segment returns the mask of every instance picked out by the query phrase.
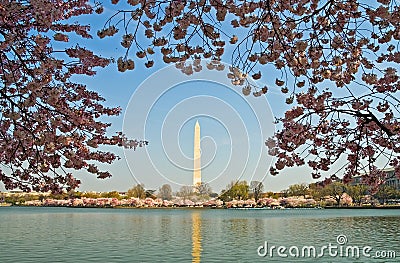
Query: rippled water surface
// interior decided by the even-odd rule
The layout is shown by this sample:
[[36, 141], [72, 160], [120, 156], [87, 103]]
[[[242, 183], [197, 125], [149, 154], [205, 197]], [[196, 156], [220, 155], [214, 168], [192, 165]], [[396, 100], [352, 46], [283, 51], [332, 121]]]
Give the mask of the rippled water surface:
[[[253, 210], [195, 209], [104, 209], [21, 207], [0, 207], [0, 262], [189, 262], [400, 262], [400, 210], [329, 210], [319, 209]], [[368, 253], [371, 257], [377, 252], [397, 253], [394, 259], [379, 259], [361, 255], [358, 259], [350, 251], [347, 257], [344, 251], [350, 246], [360, 249], [369, 246], [373, 249]], [[316, 248], [316, 257], [306, 254], [300, 255], [304, 246], [312, 246]], [[322, 258], [317, 258], [323, 246], [337, 246], [338, 255], [334, 256], [334, 251], [323, 250]], [[287, 248], [280, 257], [275, 249], [270, 253], [271, 246]], [[266, 257], [259, 256], [257, 250], [263, 255], [266, 242], [268, 246]], [[344, 235], [340, 241], [344, 245], [339, 244], [337, 239], [338, 235]], [[296, 246], [299, 250], [299, 257], [296, 257]], [[341, 246], [343, 256], [339, 255]]]

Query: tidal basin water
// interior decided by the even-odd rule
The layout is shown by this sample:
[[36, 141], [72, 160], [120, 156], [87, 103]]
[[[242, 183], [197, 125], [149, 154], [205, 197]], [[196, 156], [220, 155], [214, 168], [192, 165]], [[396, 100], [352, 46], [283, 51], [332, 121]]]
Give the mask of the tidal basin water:
[[[0, 207], [0, 262], [183, 262], [400, 262], [400, 210], [343, 210], [305, 209], [267, 210], [184, 209], [113, 209], [22, 207]], [[365, 252], [367, 256], [362, 254], [365, 247], [372, 247]], [[356, 258], [356, 247], [361, 254]], [[317, 249], [314, 256], [311, 247]], [[272, 245], [276, 247], [270, 255]], [[278, 247], [282, 247], [278, 256]], [[377, 252], [379, 256], [384, 258], [376, 258]]]

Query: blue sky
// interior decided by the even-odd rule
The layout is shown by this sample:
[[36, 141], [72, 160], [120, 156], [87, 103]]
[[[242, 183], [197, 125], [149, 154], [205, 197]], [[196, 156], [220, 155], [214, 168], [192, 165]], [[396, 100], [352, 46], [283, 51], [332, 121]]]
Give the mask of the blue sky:
[[[137, 67], [133, 72], [118, 73], [114, 64], [98, 72], [97, 76], [84, 79], [90, 89], [98, 90], [107, 100], [108, 105], [120, 105], [123, 109], [123, 115], [110, 119], [113, 124], [112, 131], [122, 130], [131, 138], [144, 138], [150, 142], [146, 148], [125, 151], [112, 147], [108, 148], [120, 155], [122, 159], [109, 166], [101, 165], [104, 169], [109, 169], [113, 174], [112, 179], [100, 180], [80, 172], [76, 175], [82, 180], [81, 191], [105, 191], [116, 190], [123, 191], [139, 182], [151, 189], [156, 189], [165, 182], [171, 184], [174, 190], [178, 190], [181, 185], [190, 184], [192, 179], [193, 131], [196, 120], [200, 121], [201, 129], [202, 165], [204, 166], [202, 174], [203, 180], [209, 182], [215, 192], [219, 192], [231, 181], [236, 179], [255, 180], [263, 180], [266, 191], [279, 191], [294, 183], [311, 182], [310, 172], [305, 168], [289, 169], [274, 177], [267, 175], [272, 158], [266, 154], [265, 140], [274, 133], [273, 116], [281, 116], [288, 107], [284, 102], [284, 98], [277, 92], [272, 92], [265, 97], [242, 96], [241, 88], [230, 85], [225, 72], [209, 71], [205, 69], [201, 72], [192, 76], [187, 76], [173, 67], [157, 63], [158, 67], [151, 70], [143, 69], [138, 62]], [[276, 76], [271, 76], [271, 86]]]
[[[122, 191], [139, 182], [152, 189], [157, 188], [164, 183], [170, 183], [176, 191], [182, 184], [191, 184], [193, 149], [193, 131], [196, 120], [200, 121], [201, 129], [202, 166], [205, 166], [202, 173], [203, 180], [209, 182], [213, 189], [218, 192], [232, 180], [240, 179], [251, 180], [263, 180], [266, 190], [279, 191], [294, 183], [312, 181], [309, 172], [302, 168], [293, 169], [275, 177], [265, 176], [272, 160], [266, 153], [264, 141], [274, 133], [273, 116], [280, 114], [287, 108], [281, 95], [272, 92], [269, 96], [255, 98], [251, 96], [246, 97], [241, 94], [241, 88], [231, 86], [226, 78], [226, 72], [200, 72], [205, 76], [202, 80], [198, 75], [188, 77], [169, 65], [160, 71], [141, 70], [125, 73], [117, 73], [113, 65], [105, 70], [100, 71], [98, 75], [86, 82], [89, 88], [93, 87], [105, 97], [109, 105], [120, 105], [123, 109], [123, 115], [109, 120], [113, 123], [112, 131], [123, 130], [130, 138], [144, 138], [150, 142], [146, 148], [124, 151], [111, 146], [110, 149], [120, 155], [122, 159], [109, 166], [102, 166], [113, 172], [113, 177], [105, 180], [99, 180], [81, 173], [76, 173], [82, 181], [81, 191], [93, 190], [98, 191], [117, 190]], [[221, 81], [216, 84], [215, 76]], [[207, 76], [212, 73], [213, 77]]]

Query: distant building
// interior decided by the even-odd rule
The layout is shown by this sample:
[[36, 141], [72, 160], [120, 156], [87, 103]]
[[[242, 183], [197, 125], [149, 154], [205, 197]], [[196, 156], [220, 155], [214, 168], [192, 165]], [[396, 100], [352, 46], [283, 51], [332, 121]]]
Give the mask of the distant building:
[[[387, 168], [382, 170], [386, 173], [386, 179], [383, 185], [392, 187], [398, 190], [400, 190], [400, 180], [395, 174], [395, 172], [394, 168]], [[350, 184], [352, 185], [356, 185], [363, 184], [362, 179], [362, 175], [360, 175], [352, 178], [352, 182]]]

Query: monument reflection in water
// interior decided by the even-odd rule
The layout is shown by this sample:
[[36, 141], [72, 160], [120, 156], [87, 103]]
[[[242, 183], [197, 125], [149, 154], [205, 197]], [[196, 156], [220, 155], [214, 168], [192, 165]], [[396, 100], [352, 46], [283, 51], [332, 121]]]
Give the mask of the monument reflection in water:
[[201, 216], [199, 212], [195, 212], [193, 213], [192, 214], [192, 262], [195, 263], [199, 263], [201, 258], [201, 253], [202, 249], [201, 244], [202, 237], [201, 236]]

